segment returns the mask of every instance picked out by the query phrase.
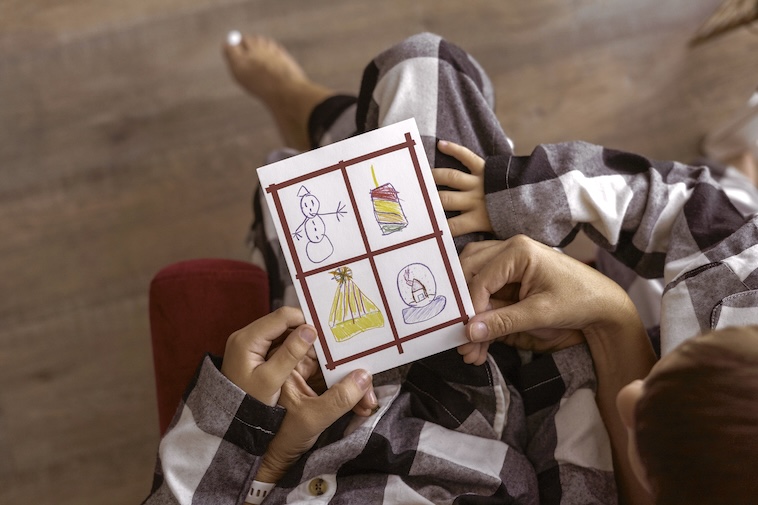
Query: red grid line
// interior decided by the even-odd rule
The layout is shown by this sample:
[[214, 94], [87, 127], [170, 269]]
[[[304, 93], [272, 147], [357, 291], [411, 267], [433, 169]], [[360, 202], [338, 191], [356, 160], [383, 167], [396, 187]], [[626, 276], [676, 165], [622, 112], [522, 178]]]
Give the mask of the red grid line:
[[[297, 278], [300, 279], [303, 273], [301, 265], [297, 258], [295, 247], [289, 228], [285, 218], [278, 191], [274, 190], [271, 193], [291, 254], [296, 271]], [[303, 279], [301, 284], [309, 311], [313, 318], [315, 326], [327, 363], [332, 363], [332, 356], [324, 334], [321, 330], [321, 326], [308, 285]]]
[[345, 165], [341, 170], [356, 218], [364, 245], [368, 255], [368, 260], [371, 266], [374, 277], [376, 279], [382, 302], [386, 312], [386, 316], [389, 322], [394, 340], [397, 342], [398, 352], [402, 354], [403, 352], [402, 346], [398, 340], [397, 329], [395, 325], [394, 320], [389, 309], [389, 305], [383, 285], [379, 276], [378, 270], [374, 258], [374, 254], [370, 253], [371, 249], [355, 199], [351, 184], [347, 175]]
[[[461, 322], [465, 324], [468, 320], [458, 288], [442, 238], [442, 233], [435, 218], [428, 193], [422, 191], [429, 218], [433, 228], [433, 233], [374, 251], [371, 250], [370, 246], [347, 174], [347, 167], [387, 154], [403, 149], [408, 149], [419, 184], [423, 188], [423, 175], [414, 148], [416, 143], [409, 133], [405, 133], [405, 142], [362, 155], [286, 181], [269, 185], [266, 189], [272, 196], [282, 226], [295, 268], [295, 278], [299, 280], [310, 312], [313, 318], [327, 363], [326, 367], [332, 370], [341, 365], [392, 347], [398, 347], [399, 353], [403, 352], [402, 343]], [[358, 225], [367, 253], [306, 272], [302, 268], [286, 221], [278, 191], [282, 189], [332, 172], [340, 169], [344, 179]], [[338, 360], [334, 361], [318, 318], [306, 278], [339, 266], [364, 259], [369, 259], [380, 293], [393, 336], [393, 341]], [[374, 260], [375, 256], [430, 239], [436, 239], [453, 291], [461, 317], [451, 320], [404, 337], [399, 337], [389, 307], [381, 280]]]
[[[464, 324], [468, 323], [468, 317], [466, 314], [454, 274], [447, 254], [441, 254], [449, 278], [452, 285], [452, 289]], [[446, 252], [442, 238], [442, 234], [436, 219], [433, 218], [434, 213], [428, 192], [423, 192], [423, 196], [432, 225], [434, 233], [437, 239], [439, 249]], [[419, 181], [421, 182], [423, 177], [415, 150], [409, 148], [410, 155]], [[405, 133], [406, 142], [412, 142], [413, 140], [410, 133]]]
[[267, 192], [275, 191], [279, 189], [288, 187], [292, 185], [297, 184], [340, 169], [344, 166], [349, 166], [377, 157], [415, 145], [415, 141], [411, 139], [411, 143], [409, 146], [408, 141], [385, 148], [363, 155], [345, 161], [341, 161], [335, 164], [316, 171], [305, 174], [278, 184], [273, 184], [265, 188]]
[[[430, 328], [402, 337], [398, 337], [397, 340], [401, 343], [407, 342], [414, 339], [444, 328], [452, 326], [469, 318], [466, 316], [450, 320]], [[375, 347], [333, 362], [334, 368], [356, 360], [374, 353], [379, 352], [397, 345], [396, 342], [392, 341]]]
[[368, 258], [371, 256], [377, 256], [398, 249], [406, 247], [435, 238], [441, 235], [441, 231], [436, 234], [432, 233], [424, 235], [374, 251], [370, 253], [363, 254], [311, 270], [305, 273], [295, 275], [300, 281], [301, 277], [308, 277], [334, 269], [348, 263], [354, 263]]

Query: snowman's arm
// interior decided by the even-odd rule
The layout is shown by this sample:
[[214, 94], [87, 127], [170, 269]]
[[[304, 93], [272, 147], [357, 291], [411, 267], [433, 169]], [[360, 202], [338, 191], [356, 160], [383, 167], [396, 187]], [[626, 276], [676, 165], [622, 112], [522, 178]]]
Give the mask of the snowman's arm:
[[298, 241], [301, 237], [301, 236], [300, 232], [303, 227], [307, 221], [307, 219], [305, 219], [295, 230], [293, 234], [292, 232], [293, 237], [295, 237]]
[[319, 214], [322, 215], [335, 215], [339, 223], [341, 217], [342, 216], [348, 213], [345, 209], [346, 205], [344, 204], [340, 201], [337, 206], [337, 210], [335, 212]]

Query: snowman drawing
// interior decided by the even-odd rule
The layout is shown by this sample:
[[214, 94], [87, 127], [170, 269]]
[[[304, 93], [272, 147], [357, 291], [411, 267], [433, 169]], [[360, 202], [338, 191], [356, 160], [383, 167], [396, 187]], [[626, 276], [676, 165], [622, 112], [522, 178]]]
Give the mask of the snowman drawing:
[[303, 232], [308, 242], [306, 245], [306, 256], [314, 263], [321, 263], [333, 254], [334, 249], [332, 243], [326, 234], [326, 224], [321, 216], [334, 215], [339, 223], [342, 216], [346, 214], [345, 207], [341, 202], [338, 202], [336, 211], [327, 213], [320, 213], [320, 201], [312, 194], [308, 190], [305, 186], [301, 186], [297, 194], [300, 199], [300, 207], [301, 211], [305, 217], [303, 222], [298, 226], [293, 235], [299, 241], [302, 237]]

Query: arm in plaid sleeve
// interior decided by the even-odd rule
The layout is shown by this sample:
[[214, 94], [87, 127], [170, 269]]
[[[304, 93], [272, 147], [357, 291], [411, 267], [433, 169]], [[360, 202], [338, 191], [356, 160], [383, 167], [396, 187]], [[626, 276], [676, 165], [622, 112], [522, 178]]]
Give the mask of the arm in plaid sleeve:
[[656, 359], [654, 355], [645, 329], [632, 303], [626, 303], [603, 319], [583, 329], [591, 353], [594, 370], [597, 377], [597, 406], [609, 435], [613, 451], [613, 461], [622, 504], [649, 505], [652, 498], [643, 487], [635, 475], [628, 455], [629, 451], [627, 431], [618, 413], [616, 399], [621, 389], [633, 381], [642, 379], [648, 375]]
[[703, 332], [729, 325], [758, 323], [758, 271], [758, 236], [757, 217], [744, 217], [706, 167], [692, 167], [674, 162], [657, 162], [639, 156], [581, 142], [538, 146], [529, 157], [504, 155], [488, 158], [485, 171], [485, 188], [488, 212], [493, 229], [500, 239], [522, 233], [549, 245], [561, 246], [570, 242], [581, 228], [592, 240], [643, 278], [663, 277], [666, 286], [661, 303], [661, 352], [666, 353], [685, 339]]
[[597, 384], [588, 345], [580, 344], [541, 357], [523, 366], [520, 372], [520, 378], [528, 431], [528, 442], [525, 453], [534, 467], [538, 480], [540, 504], [615, 504], [617, 493], [613, 467], [611, 444], [595, 399]]
[[[679, 258], [699, 252], [719, 239], [727, 238], [744, 223], [744, 218], [730, 202], [706, 167], [696, 168], [673, 162], [653, 161], [638, 155], [617, 151], [582, 142], [538, 146], [530, 156], [500, 156], [487, 159], [485, 178], [488, 209], [493, 228], [499, 237], [505, 238], [521, 232], [549, 245], [560, 246], [571, 240], [580, 227], [597, 243], [639, 274], [649, 278], [663, 277], [666, 253], [672, 252]], [[692, 235], [690, 240], [684, 240], [685, 233]], [[713, 226], [703, 229], [704, 222]], [[670, 251], [675, 246], [680, 250]]]
[[161, 440], [152, 491], [144, 504], [238, 504], [242, 503], [267, 447], [283, 419], [286, 410], [279, 407], [268, 407], [246, 394], [223, 375], [210, 357], [206, 357], [189, 387], [169, 429]]
[[[622, 288], [589, 266], [522, 235], [497, 243], [471, 244], [461, 256], [462, 268], [467, 277], [474, 307], [490, 306], [494, 309], [478, 313], [471, 319], [468, 334], [473, 342], [502, 337], [504, 343], [539, 352], [553, 352], [525, 364], [517, 381], [523, 396], [529, 436], [526, 453], [536, 470], [540, 485], [540, 503], [603, 503], [608, 496], [615, 496], [613, 470], [624, 496], [644, 496], [635, 486], [635, 479], [626, 460], [626, 433], [615, 411], [615, 397], [623, 385], [646, 376], [655, 358], [645, 330], [633, 304]], [[579, 332], [583, 344], [567, 346]], [[504, 286], [518, 286], [518, 293], [509, 289]], [[647, 501], [629, 501], [637, 505]], [[615, 456], [611, 464], [611, 447]]]
[[541, 504], [616, 503], [617, 494], [625, 504], [648, 505], [651, 499], [636, 479], [627, 458], [627, 434], [616, 412], [615, 397], [622, 386], [645, 375], [651, 364], [648, 341], [642, 325], [632, 325], [632, 329], [616, 328], [612, 331], [592, 331], [587, 343], [574, 346], [541, 357], [523, 366], [519, 373], [529, 434], [526, 453], [537, 474]]

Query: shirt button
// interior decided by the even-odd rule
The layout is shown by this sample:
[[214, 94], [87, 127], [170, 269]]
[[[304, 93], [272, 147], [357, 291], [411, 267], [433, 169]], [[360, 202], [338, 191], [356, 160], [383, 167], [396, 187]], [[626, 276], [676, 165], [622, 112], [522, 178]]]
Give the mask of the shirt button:
[[308, 488], [310, 493], [315, 496], [323, 495], [327, 491], [328, 487], [327, 483], [324, 479], [320, 478], [316, 478], [311, 480]]

